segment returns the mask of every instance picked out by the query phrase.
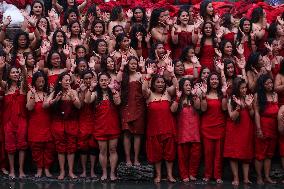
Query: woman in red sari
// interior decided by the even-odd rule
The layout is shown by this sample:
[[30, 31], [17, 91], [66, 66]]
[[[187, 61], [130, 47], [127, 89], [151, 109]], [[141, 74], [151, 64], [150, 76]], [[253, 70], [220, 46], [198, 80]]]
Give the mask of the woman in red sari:
[[182, 78], [179, 83], [180, 90], [178, 94], [181, 95], [180, 101], [172, 105], [172, 111], [176, 112], [178, 113], [177, 120], [177, 136], [178, 148], [177, 146], [178, 154], [178, 158], [179, 172], [183, 182], [195, 181], [197, 175], [200, 162], [201, 154], [201, 143], [199, 129], [200, 131], [200, 121], [199, 117], [198, 110], [200, 110], [200, 99], [194, 92], [193, 84], [192, 80], [186, 78]]
[[10, 169], [9, 177], [15, 178], [14, 161], [16, 151], [19, 151], [19, 178], [24, 178], [25, 176], [24, 169], [25, 151], [28, 147], [26, 138], [27, 136], [27, 118], [25, 105], [26, 105], [27, 82], [26, 80], [27, 76], [25, 64], [25, 60], [22, 56], [18, 62], [21, 67], [19, 72], [19, 69], [13, 66], [8, 70], [8, 80], [3, 82], [3, 69], [6, 64], [4, 57], [0, 57], [0, 87], [4, 89], [5, 91], [3, 110], [3, 122], [5, 137], [5, 150], [7, 150]]
[[235, 78], [233, 82], [233, 87], [232, 96], [228, 103], [228, 110], [229, 116], [227, 120], [226, 127], [226, 131], [224, 149], [224, 157], [230, 158], [230, 164], [233, 175], [232, 185], [239, 185], [238, 166], [238, 161], [242, 162], [243, 174], [244, 178], [243, 180], [245, 184], [250, 184], [249, 175], [249, 162], [253, 159], [254, 155], [253, 150], [254, 140], [254, 125], [252, 119], [254, 115], [253, 102], [253, 95], [247, 95], [247, 85], [245, 80], [240, 78]]
[[29, 111], [28, 128], [28, 139], [31, 149], [32, 153], [32, 157], [35, 162], [37, 166], [37, 172], [35, 177], [42, 177], [43, 169], [47, 178], [52, 176], [49, 171], [49, 169], [54, 160], [54, 156], [55, 148], [51, 131], [51, 118], [49, 110], [44, 107], [43, 104], [44, 100], [48, 97], [48, 87], [47, 76], [43, 72], [39, 71], [34, 73], [32, 82], [31, 86], [32, 86], [31, 90], [27, 93], [27, 102], [26, 106]]
[[[177, 81], [175, 81], [176, 84], [172, 86], [167, 88], [164, 78], [160, 75], [156, 75], [152, 77], [153, 71], [152, 67], [147, 67], [147, 75], [144, 80], [142, 87], [142, 91], [147, 103], [147, 119], [146, 142], [146, 146], [147, 158], [150, 163], [155, 165], [155, 169], [156, 175], [154, 181], [156, 183], [160, 183], [162, 174], [161, 171], [162, 160], [166, 160], [167, 176], [168, 181], [172, 182], [176, 182], [172, 174], [173, 162], [175, 158], [176, 153], [175, 140], [176, 133], [174, 117], [172, 116], [170, 101], [171, 103], [171, 96], [175, 95], [175, 90], [177, 86]], [[174, 69], [172, 65], [168, 65], [167, 69], [171, 75], [173, 80], [177, 80], [173, 74]], [[176, 99], [177, 102], [180, 99]], [[148, 82], [151, 81], [151, 84]]]
[[101, 73], [98, 78], [98, 85], [95, 90], [96, 82], [92, 82], [90, 87], [86, 93], [85, 98], [85, 102], [88, 104], [94, 102], [96, 110], [95, 113], [95, 120], [93, 124], [93, 134], [94, 138], [98, 141], [100, 151], [99, 156], [99, 160], [103, 171], [101, 179], [103, 181], [107, 179], [107, 166], [108, 152], [109, 156], [111, 170], [110, 175], [110, 180], [113, 181], [118, 180], [115, 173], [118, 159], [117, 150], [117, 145], [120, 134], [119, 119], [119, 115], [116, 106], [121, 103], [120, 94], [114, 89], [114, 85], [111, 82], [111, 78], [109, 74], [105, 73]]
[[202, 90], [203, 92], [201, 100], [201, 110], [203, 113], [201, 117], [201, 132], [203, 139], [204, 150], [205, 162], [205, 174], [203, 180], [207, 182], [212, 176], [216, 181], [218, 183], [222, 183], [222, 167], [223, 149], [225, 133], [225, 113], [223, 112], [227, 110], [227, 100], [226, 95], [227, 86], [225, 82], [222, 88], [221, 80], [217, 73], [212, 72], [209, 76], [207, 80], [207, 93], [205, 88], [203, 85]]
[[132, 163], [130, 158], [131, 144], [131, 138], [133, 135], [134, 141], [134, 166], [140, 166], [139, 157], [141, 143], [141, 139], [144, 133], [145, 129], [145, 101], [143, 97], [142, 90], [142, 74], [137, 71], [138, 66], [142, 66], [144, 70], [145, 62], [142, 57], [140, 61], [134, 56], [130, 56], [127, 60], [123, 60], [119, 71], [117, 77], [118, 82], [121, 82], [121, 96], [122, 100], [121, 107], [121, 115], [122, 129], [124, 132], [124, 148], [126, 159], [126, 165], [131, 167]]
[[[273, 80], [267, 75], [262, 75], [258, 78], [257, 83], [257, 91], [255, 95], [255, 102], [254, 106], [255, 112], [256, 136], [255, 141], [255, 167], [257, 175], [257, 184], [264, 184], [264, 181], [271, 184], [277, 183], [270, 178], [271, 160], [275, 152], [277, 141], [277, 117], [279, 108], [278, 105], [278, 98], [277, 93], [274, 92], [273, 85]], [[264, 172], [265, 180], [263, 180], [262, 173], [264, 167]]]

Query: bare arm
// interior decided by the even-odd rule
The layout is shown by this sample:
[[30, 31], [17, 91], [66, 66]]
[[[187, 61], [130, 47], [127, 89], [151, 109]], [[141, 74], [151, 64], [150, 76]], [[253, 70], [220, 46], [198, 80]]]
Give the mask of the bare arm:
[[277, 74], [275, 80], [274, 88], [277, 93], [280, 93], [284, 91], [284, 86], [281, 81], [281, 77], [280, 74]]
[[27, 101], [26, 108], [30, 111], [34, 109], [35, 103], [35, 94], [31, 91], [29, 91], [27, 95]]
[[228, 111], [230, 118], [234, 121], [236, 121], [239, 116], [239, 113], [240, 107], [238, 104], [235, 110], [232, 110], [231, 101], [232, 100], [229, 100], [228, 105]]

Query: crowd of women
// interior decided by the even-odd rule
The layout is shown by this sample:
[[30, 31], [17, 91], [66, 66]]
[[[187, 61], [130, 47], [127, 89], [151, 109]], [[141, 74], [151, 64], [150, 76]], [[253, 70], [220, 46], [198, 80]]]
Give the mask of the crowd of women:
[[[258, 184], [277, 183], [270, 178], [271, 158], [279, 151], [284, 168], [284, 99], [284, 14], [277, 16], [271, 23], [267, 23], [266, 12], [260, 7], [254, 7], [250, 17], [239, 18], [227, 12], [221, 15], [216, 13], [210, 1], [201, 1], [199, 13], [194, 11], [191, 6], [182, 6], [175, 16], [164, 6], [150, 10], [139, 6], [128, 10], [116, 5], [110, 12], [93, 3], [83, 15], [84, 2], [78, 7], [74, 0], [67, 0], [63, 6], [55, 0], [51, 1], [53, 8], [47, 12], [41, 0], [34, 0], [31, 6], [31, 12], [21, 11], [25, 19], [20, 30], [12, 40], [7, 36], [11, 17], [4, 18], [0, 35], [1, 48], [0, 55], [0, 129], [0, 166], [3, 173], [15, 179], [15, 153], [19, 154], [19, 178], [25, 177], [24, 169], [25, 151], [30, 147], [37, 170], [35, 177], [52, 176], [49, 169], [55, 161], [59, 162], [59, 179], [64, 179], [67, 175], [74, 179], [78, 177], [74, 174], [74, 154], [79, 152], [83, 171], [81, 177], [87, 177], [87, 160], [90, 159], [90, 176], [95, 178], [95, 167], [97, 158], [102, 168], [101, 181], [108, 179], [108, 164], [110, 168], [109, 177], [111, 181], [117, 180], [116, 169], [118, 159], [117, 148], [118, 138], [122, 137], [126, 166], [140, 166], [139, 156], [141, 144], [145, 141], [147, 159], [155, 168], [155, 182], [161, 182], [161, 164], [165, 161], [168, 181], [175, 182], [173, 174], [173, 163], [177, 154], [180, 179], [185, 182], [196, 181], [202, 157], [204, 157], [203, 181], [215, 179], [217, 183], [222, 183], [222, 166], [223, 158], [228, 158], [233, 176], [232, 185], [239, 185], [239, 163], [243, 174], [242, 183], [250, 184], [250, 166], [255, 168]], [[65, 164], [69, 166], [65, 173]], [[141, 140], [144, 135], [146, 140]]]

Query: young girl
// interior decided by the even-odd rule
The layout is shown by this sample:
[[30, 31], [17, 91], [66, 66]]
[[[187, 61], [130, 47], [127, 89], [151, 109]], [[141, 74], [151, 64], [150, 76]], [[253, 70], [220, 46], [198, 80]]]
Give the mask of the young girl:
[[65, 159], [67, 153], [67, 157], [68, 165], [69, 169], [68, 174], [72, 180], [78, 177], [73, 173], [74, 159], [74, 154], [77, 150], [77, 146], [78, 124], [77, 110], [81, 108], [81, 103], [75, 90], [71, 89], [71, 77], [68, 73], [64, 72], [59, 75], [54, 90], [44, 102], [44, 107], [48, 107], [52, 106], [53, 110], [53, 117], [51, 126], [52, 128], [52, 133], [54, 138], [56, 150], [58, 154], [58, 158], [60, 169], [60, 173], [58, 177], [59, 181], [65, 178]]
[[243, 182], [246, 184], [250, 184], [249, 175], [249, 162], [253, 159], [254, 153], [253, 147], [254, 143], [253, 139], [254, 137], [254, 125], [252, 119], [254, 115], [253, 102], [253, 95], [247, 95], [247, 84], [245, 80], [240, 78], [235, 78], [233, 81], [233, 85], [232, 96], [228, 103], [228, 110], [229, 116], [227, 120], [226, 127], [226, 131], [224, 149], [224, 157], [230, 158], [230, 164], [233, 175], [232, 185], [239, 185], [238, 166], [238, 161], [242, 162], [243, 176], [244, 177]]
[[85, 102], [90, 103], [94, 102], [96, 110], [95, 113], [95, 120], [93, 123], [93, 134], [94, 138], [98, 141], [100, 153], [99, 154], [99, 160], [103, 171], [101, 179], [103, 181], [107, 179], [107, 163], [107, 157], [109, 152], [109, 157], [111, 170], [110, 175], [110, 180], [113, 181], [117, 180], [115, 172], [117, 164], [118, 158], [117, 151], [117, 147], [118, 139], [120, 134], [119, 121], [119, 115], [116, 106], [121, 103], [120, 94], [113, 88], [114, 86], [112, 83], [110, 86], [111, 80], [110, 74], [105, 73], [101, 73], [98, 78], [98, 85], [94, 92], [94, 88], [97, 84], [92, 81], [90, 89], [86, 92], [85, 97]]
[[273, 85], [273, 80], [267, 75], [261, 75], [257, 81], [257, 91], [255, 95], [255, 102], [254, 106], [255, 112], [256, 136], [255, 141], [255, 167], [257, 175], [257, 184], [264, 184], [262, 176], [262, 169], [264, 168], [265, 181], [272, 184], [277, 183], [270, 178], [271, 159], [274, 155], [277, 142], [277, 116], [279, 108], [278, 107], [278, 98], [277, 93], [274, 92]]
[[49, 171], [49, 169], [53, 162], [55, 149], [50, 127], [51, 123], [51, 118], [49, 110], [45, 109], [43, 105], [44, 100], [48, 97], [48, 87], [47, 76], [41, 71], [37, 71], [39, 72], [34, 73], [33, 78], [31, 85], [31, 89], [27, 95], [27, 102], [26, 106], [29, 111], [28, 128], [28, 140], [30, 144], [33, 159], [36, 163], [37, 167], [37, 172], [35, 177], [41, 177], [43, 171], [48, 178], [52, 176]]
[[201, 100], [201, 110], [203, 113], [201, 117], [201, 132], [203, 139], [204, 148], [205, 166], [205, 174], [203, 180], [207, 182], [213, 176], [217, 183], [222, 183], [222, 164], [223, 150], [225, 131], [225, 113], [223, 112], [227, 110], [227, 92], [226, 94], [227, 86], [225, 82], [222, 88], [221, 80], [217, 73], [212, 72], [209, 76], [207, 80], [207, 93], [206, 91], [206, 87], [202, 87], [203, 94]]
[[127, 60], [123, 60], [119, 71], [117, 77], [118, 82], [121, 82], [121, 96], [122, 100], [121, 107], [122, 130], [124, 130], [124, 148], [126, 159], [126, 165], [131, 166], [132, 164], [130, 155], [131, 147], [131, 136], [135, 137], [134, 138], [134, 165], [139, 166], [140, 164], [139, 159], [139, 155], [141, 143], [141, 138], [144, 133], [145, 128], [144, 124], [145, 116], [145, 102], [142, 93], [142, 83], [141, 81], [142, 77], [141, 73], [137, 71], [139, 65], [140, 67], [141, 63], [144, 68], [145, 64], [144, 60], [140, 61], [134, 56], [130, 56]]
[[13, 66], [8, 70], [8, 78], [7, 82], [3, 81], [3, 69], [5, 66], [5, 60], [2, 56], [0, 59], [0, 87], [4, 89], [5, 91], [3, 111], [3, 123], [5, 135], [5, 150], [7, 150], [10, 169], [9, 177], [15, 178], [14, 161], [16, 151], [19, 151], [19, 178], [25, 178], [24, 169], [25, 151], [27, 148], [27, 139], [26, 141], [27, 133], [27, 118], [25, 105], [26, 103], [27, 83], [26, 80], [27, 76], [24, 57], [22, 57], [18, 62], [21, 67], [21, 70]]
[[177, 94], [181, 94], [180, 101], [175, 101], [171, 107], [172, 111], [178, 113], [177, 122], [177, 126], [178, 158], [179, 172], [183, 182], [193, 181], [197, 180], [196, 176], [197, 176], [200, 162], [201, 154], [201, 145], [199, 129], [200, 129], [200, 122], [199, 115], [197, 111], [200, 110], [200, 98], [196, 96], [193, 92], [194, 92], [193, 87], [193, 83], [190, 79], [186, 78], [182, 78], [179, 83], [179, 88], [181, 91]]
[[[175, 158], [175, 136], [176, 134], [174, 117], [173, 116], [170, 108], [171, 96], [175, 95], [175, 91], [177, 84], [171, 87], [167, 87], [165, 80], [161, 75], [156, 75], [152, 77], [153, 71], [152, 67], [147, 67], [147, 75], [144, 80], [142, 87], [142, 91], [144, 96], [147, 100], [147, 121], [146, 142], [146, 146], [147, 158], [149, 162], [155, 165], [156, 176], [154, 180], [155, 183], [160, 183], [162, 174], [161, 171], [161, 165], [163, 158], [166, 162], [167, 172], [167, 177], [168, 181], [172, 182], [176, 182], [172, 174], [173, 162]], [[173, 74], [174, 68], [170, 65], [168, 65], [167, 69], [171, 75], [174, 80], [176, 80]], [[151, 81], [151, 85], [149, 87], [149, 81]]]

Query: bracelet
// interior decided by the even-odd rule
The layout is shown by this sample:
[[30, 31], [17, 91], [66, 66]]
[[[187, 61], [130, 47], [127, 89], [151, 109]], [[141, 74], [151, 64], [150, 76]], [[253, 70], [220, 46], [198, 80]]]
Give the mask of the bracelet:
[[28, 29], [29, 29], [29, 33], [34, 33], [34, 32], [36, 29], [37, 28], [33, 26], [29, 26]]
[[43, 55], [41, 55], [40, 60], [45, 60], [45, 56]]
[[146, 76], [144, 79], [146, 81], [150, 81], [151, 79], [151, 77], [147, 78]]

